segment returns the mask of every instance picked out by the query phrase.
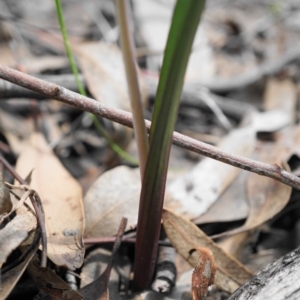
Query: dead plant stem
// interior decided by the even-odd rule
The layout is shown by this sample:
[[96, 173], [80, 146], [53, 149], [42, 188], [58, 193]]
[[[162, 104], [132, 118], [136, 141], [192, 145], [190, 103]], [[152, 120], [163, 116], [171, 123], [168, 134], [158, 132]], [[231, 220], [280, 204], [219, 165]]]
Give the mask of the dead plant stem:
[[128, 1], [120, 0], [116, 1], [117, 14], [117, 18], [119, 25], [120, 36], [124, 63], [125, 67], [127, 82], [130, 98], [133, 122], [133, 126], [137, 143], [138, 150], [141, 179], [143, 178], [148, 155], [149, 150], [148, 141], [147, 131], [144, 123], [144, 119], [142, 106], [141, 93], [138, 80], [137, 67], [135, 59], [135, 50], [129, 26], [128, 9]]
[[[94, 114], [118, 123], [128, 127], [133, 127], [132, 114], [128, 112], [104, 105], [100, 102], [73, 92], [55, 84], [47, 82], [5, 66], [0, 65], [0, 78], [42, 94], [49, 98], [58, 100], [62, 102], [76, 107], [81, 110], [90, 112]], [[284, 170], [276, 164], [268, 164], [230, 153], [226, 152], [208, 144], [201, 142], [178, 133], [174, 131], [173, 136], [173, 144], [191, 151], [245, 170], [264, 176], [272, 178], [297, 189], [300, 190], [300, 178]], [[150, 130], [151, 122], [144, 120], [148, 131]]]

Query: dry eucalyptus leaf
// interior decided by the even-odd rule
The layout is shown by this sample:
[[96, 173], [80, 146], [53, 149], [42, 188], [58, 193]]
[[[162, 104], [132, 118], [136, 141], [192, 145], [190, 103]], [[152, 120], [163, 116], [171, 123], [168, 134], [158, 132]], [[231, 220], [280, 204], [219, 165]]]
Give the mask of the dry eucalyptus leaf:
[[257, 236], [256, 232], [250, 231], [246, 231], [248, 232], [244, 232], [234, 235], [223, 238], [221, 241], [218, 241], [218, 245], [227, 253], [242, 261], [248, 261], [249, 259], [249, 248], [247, 248], [247, 245], [255, 243], [257, 240]]
[[48, 256], [56, 265], [65, 266], [71, 269], [79, 268], [82, 264], [84, 253], [84, 248], [82, 243], [82, 239], [84, 227], [84, 217], [81, 188], [77, 181], [73, 178], [60, 162], [49, 147], [44, 137], [39, 133], [32, 134], [28, 143], [23, 149], [21, 154], [18, 159], [16, 167], [17, 172], [22, 176], [27, 175], [33, 168], [31, 187], [39, 193], [44, 208], [48, 243]]
[[140, 190], [140, 177], [138, 169], [134, 169], [124, 166], [120, 166], [102, 174], [94, 183], [87, 193], [84, 199], [84, 205], [86, 220], [86, 225], [84, 235], [86, 237], [103, 237], [115, 235], [122, 217], [126, 217], [128, 220], [128, 229], [135, 226], [137, 222]]
[[27, 213], [20, 215], [16, 215], [5, 227], [0, 230], [0, 267], [4, 263], [13, 250], [17, 248], [28, 236], [28, 233], [36, 228], [36, 220], [34, 216], [33, 216], [31, 212], [27, 211]]
[[68, 57], [64, 56], [44, 55], [42, 56], [26, 57], [26, 58], [22, 64], [22, 65], [29, 74], [35, 74], [44, 73], [42, 72], [48, 70], [46, 71], [61, 69], [69, 66], [69, 63], [67, 58]]
[[277, 109], [289, 114], [292, 120], [296, 117], [295, 110], [297, 103], [297, 95], [298, 97], [297, 85], [293, 82], [291, 78], [286, 78], [282, 80], [275, 77], [270, 77], [267, 82], [264, 95], [263, 100], [264, 109], [268, 111]]
[[[12, 203], [10, 198], [10, 194], [8, 188], [5, 186], [3, 177], [3, 173], [1, 171], [0, 176], [0, 215], [5, 214], [10, 212], [12, 208]], [[1, 221], [1, 217], [0, 216], [0, 221]]]
[[[133, 3], [135, 17], [138, 21], [138, 30], [150, 53], [154, 51], [155, 55], [146, 55], [147, 65], [152, 70], [158, 72], [161, 67], [164, 51], [167, 40], [173, 9], [175, 2], [173, 1], [144, 1], [134, 0]], [[195, 35], [194, 42], [195, 47], [201, 47], [201, 51], [192, 51], [189, 58], [189, 61], [186, 72], [186, 81], [198, 81], [203, 77], [206, 79], [212, 77], [215, 71], [215, 62], [213, 50], [209, 44], [207, 36], [207, 31], [201, 23]]]
[[[89, 90], [95, 99], [107, 105], [122, 109], [127, 111], [131, 111], [130, 101], [129, 97], [125, 70], [121, 50], [116, 45], [96, 42], [90, 42], [81, 44], [76, 47], [77, 51], [77, 55], [85, 78], [88, 86]], [[113, 122], [113, 128], [115, 128], [117, 133], [113, 138], [114, 142], [118, 143], [123, 148], [127, 147], [132, 137], [132, 129], [123, 126]], [[145, 104], [147, 98], [145, 86], [140, 75], [139, 77], [139, 81], [141, 89], [143, 102]]]
[[[261, 225], [275, 216], [286, 206], [290, 198], [292, 188], [276, 180], [253, 173], [248, 174], [247, 186], [247, 190], [249, 206], [249, 213], [246, 221], [244, 225], [238, 228], [219, 235], [220, 236], [231, 234], [235, 234], [250, 230]], [[278, 162], [278, 169], [280, 164], [282, 164], [285, 170], [290, 171], [286, 162], [279, 163], [281, 159], [285, 159], [288, 153], [286, 147], [282, 140], [281, 140], [276, 143], [260, 143], [259, 150], [260, 153], [257, 159], [268, 163]], [[248, 238], [247, 235], [244, 237]]]
[[[88, 86], [90, 91], [95, 98], [96, 99], [108, 105], [125, 110], [130, 111], [130, 102], [128, 92], [125, 70], [122, 55], [120, 48], [113, 44], [94, 42], [81, 44], [76, 47], [77, 51], [77, 55]], [[140, 75], [140, 84], [144, 101], [145, 102], [147, 97], [145, 89], [145, 85], [142, 81]]]
[[196, 224], [200, 224], [218, 222], [227, 222], [245, 219], [248, 215], [249, 210], [248, 205], [245, 187], [246, 180], [248, 175], [248, 171], [242, 170], [234, 181], [208, 210], [208, 211], [199, 217], [192, 220]]
[[14, 54], [10, 46], [9, 47], [9, 43], [1, 43], [0, 50], [0, 64], [3, 65], [12, 67], [15, 66], [16, 60], [15, 62]]
[[116, 239], [113, 246], [112, 254], [106, 267], [103, 273], [95, 280], [80, 290], [81, 294], [85, 300], [104, 300], [115, 299], [119, 298], [118, 289], [118, 284], [112, 286], [116, 289], [113, 290], [113, 297], [110, 293], [109, 285], [110, 277], [113, 265], [113, 261], [116, 254], [121, 244], [122, 238], [123, 237], [127, 222], [127, 218], [122, 218], [117, 232]]
[[237, 288], [252, 278], [252, 273], [247, 268], [234, 258], [227, 254], [215, 243], [207, 236], [194, 224], [186, 219], [179, 216], [167, 210], [163, 210], [163, 226], [170, 241], [179, 254], [184, 258], [194, 267], [196, 267], [199, 260], [199, 255], [196, 251], [190, 254], [190, 250], [200, 247], [204, 247], [210, 249], [214, 256], [218, 268], [215, 279], [215, 284], [224, 291], [231, 293]]
[[39, 244], [38, 244], [30, 250], [27, 254], [23, 261], [18, 265], [12, 269], [4, 273], [1, 277], [0, 300], [1, 299], [6, 299], [9, 295], [26, 269], [28, 265], [32, 259], [38, 248]]
[[[271, 178], [263, 177], [253, 173], [250, 173], [248, 179], [247, 186], [247, 190], [249, 201], [249, 214], [246, 222], [243, 226], [245, 230], [257, 227], [272, 218], [284, 208], [289, 201], [292, 189], [291, 187]], [[261, 154], [258, 158], [259, 161], [263, 161], [273, 163], [281, 159], [282, 156], [286, 154], [284, 149], [279, 143], [276, 145], [266, 145], [262, 147]], [[283, 167], [286, 171], [290, 171], [289, 167], [286, 162], [282, 162]]]
[[11, 114], [3, 110], [0, 110], [0, 125], [1, 131], [5, 136], [8, 141], [10, 147], [15, 154], [19, 154], [23, 148], [26, 143], [26, 138], [27, 140], [34, 129], [32, 120], [19, 117], [19, 116]]
[[60, 299], [69, 300], [83, 300], [82, 296], [76, 291], [74, 290], [54, 272], [48, 268], [41, 268], [37, 255], [32, 259], [27, 269], [28, 272], [35, 282], [36, 285], [40, 292], [41, 296], [46, 296], [46, 299], [56, 300]]
[[91, 251], [86, 257], [83, 264], [82, 270], [80, 274], [81, 281], [80, 282], [80, 288], [84, 288], [87, 285], [91, 283], [103, 273], [108, 263], [109, 263], [112, 252], [102, 248], [98, 248], [96, 249]]
[[[176, 212], [191, 219], [195, 218], [207, 211], [210, 206], [214, 203], [223, 192], [232, 182], [240, 172], [240, 169], [228, 165], [205, 157], [199, 164], [194, 167], [191, 171], [177, 179], [169, 185], [168, 190], [173, 200], [167, 203], [172, 210], [176, 209]], [[254, 149], [255, 141], [255, 131], [253, 126], [250, 125], [244, 128], [234, 130], [227, 136], [223, 140], [219, 146], [222, 150], [248, 157], [251, 155]]]

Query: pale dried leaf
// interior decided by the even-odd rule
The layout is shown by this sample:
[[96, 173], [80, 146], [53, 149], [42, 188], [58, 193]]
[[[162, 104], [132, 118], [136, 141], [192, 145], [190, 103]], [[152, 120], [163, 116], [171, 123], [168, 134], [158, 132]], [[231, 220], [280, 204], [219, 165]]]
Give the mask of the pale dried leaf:
[[31, 212], [27, 211], [28, 213], [20, 215], [16, 215], [5, 227], [0, 230], [0, 267], [4, 263], [13, 250], [17, 248], [28, 236], [28, 233], [36, 228], [36, 219]]
[[218, 222], [227, 222], [245, 219], [247, 218], [249, 210], [246, 193], [245, 186], [246, 180], [248, 175], [247, 171], [242, 170], [236, 179], [225, 191], [218, 199], [208, 210], [208, 211], [199, 217], [192, 220], [196, 224], [200, 224]]
[[268, 79], [266, 86], [265, 93], [263, 98], [264, 106], [265, 110], [271, 110], [278, 109], [285, 112], [290, 114], [293, 120], [295, 117], [295, 109], [297, 102], [297, 97], [298, 93], [296, 84], [292, 80], [291, 78], [286, 78], [282, 80], [275, 77], [272, 77]]
[[38, 243], [35, 248], [34, 246], [29, 252], [24, 259], [19, 265], [8, 271], [4, 273], [1, 277], [0, 300], [1, 299], [6, 299], [9, 295], [26, 269], [28, 265], [34, 256], [38, 248]]
[[218, 269], [215, 279], [215, 284], [220, 288], [231, 293], [238, 287], [252, 278], [252, 273], [236, 259], [227, 254], [215, 243], [207, 236], [193, 223], [169, 211], [165, 210], [163, 212], [163, 226], [170, 241], [177, 251], [184, 258], [194, 267], [197, 265], [199, 258], [199, 254], [196, 252], [190, 254], [190, 250], [200, 247], [205, 247], [210, 249], [214, 256]]
[[[250, 230], [259, 226], [272, 218], [280, 212], [286, 205], [289, 201], [292, 189], [291, 187], [271, 178], [257, 175], [259, 174], [250, 173], [247, 182], [247, 190], [249, 206], [249, 214], [244, 225], [221, 235], [235, 234]], [[261, 143], [259, 147], [261, 153], [258, 157], [258, 160], [270, 163], [278, 162], [278, 169], [280, 164], [282, 164], [284, 169], [290, 172], [288, 164], [284, 162], [280, 163], [281, 159], [285, 158], [288, 154], [286, 150], [286, 146], [281, 139], [276, 143]]]
[[[232, 182], [240, 172], [240, 169], [236, 168], [215, 160], [209, 158], [205, 158], [189, 172], [176, 180], [167, 188], [172, 200], [166, 202], [166, 206], [172, 210], [176, 209], [176, 212], [189, 218], [195, 218], [206, 212], [211, 205], [215, 202], [224, 191]], [[250, 126], [232, 131], [229, 135], [225, 137], [219, 146], [222, 150], [248, 157], [251, 155], [254, 149], [255, 141], [255, 132], [254, 127], [250, 125]]]
[[[164, 50], [166, 44], [172, 16], [174, 1], [144, 1], [134, 0], [133, 3], [135, 16], [138, 20], [139, 27], [139, 31], [146, 44], [148, 52], [153, 53], [153, 52], [157, 55], [146, 55], [147, 63], [150, 69], [158, 72], [161, 67]], [[186, 72], [186, 81], [197, 81], [202, 78], [207, 78], [212, 76], [215, 71], [215, 61], [213, 55], [213, 51], [209, 44], [204, 26], [201, 23], [195, 35], [194, 42], [194, 47], [202, 49], [199, 51], [194, 51], [190, 54], [189, 61]]]
[[33, 168], [31, 187], [39, 193], [44, 208], [48, 243], [48, 257], [57, 265], [64, 265], [71, 269], [77, 268], [81, 266], [83, 260], [84, 250], [82, 243], [82, 238], [84, 227], [84, 216], [82, 198], [82, 191], [80, 186], [77, 182], [68, 172], [63, 166], [48, 146], [46, 141], [40, 133], [33, 133], [30, 138], [29, 142], [22, 152], [17, 162], [16, 170], [22, 176], [26, 176]]
[[118, 291], [117, 293], [118, 288], [118, 284], [110, 285], [110, 287], [114, 288], [113, 293], [114, 297], [110, 293], [109, 285], [110, 277], [113, 265], [113, 261], [118, 250], [121, 244], [122, 238], [123, 237], [127, 222], [127, 218], [122, 218], [117, 232], [116, 239], [113, 246], [112, 254], [106, 267], [103, 273], [92, 282], [83, 288], [79, 290], [81, 294], [85, 300], [104, 300], [115, 299], [119, 298]]
[[26, 70], [28, 73], [35, 74], [43, 73], [43, 71], [48, 70], [46, 71], [61, 69], [69, 66], [69, 63], [67, 57], [50, 55], [45, 55], [41, 56], [27, 57], [23, 62], [22, 60], [22, 65]]
[[[267, 177], [263, 177], [253, 173], [251, 173], [248, 178], [247, 187], [247, 191], [249, 199], [249, 215], [246, 222], [243, 227], [246, 230], [257, 227], [272, 218], [282, 210], [289, 201], [292, 189], [291, 187], [276, 180]], [[258, 157], [258, 160], [273, 163], [281, 159], [282, 156], [285, 155], [285, 150], [279, 142], [277, 145], [267, 145], [261, 149], [263, 154]], [[284, 169], [290, 172], [289, 166], [284, 161], [282, 164]]]
[[26, 139], [28, 139], [30, 135], [33, 131], [33, 124], [32, 120], [28, 119], [20, 118], [19, 116], [10, 114], [4, 110], [0, 110], [0, 125], [1, 131], [5, 136], [9, 143], [10, 148], [12, 149], [15, 154], [19, 154], [23, 148], [26, 143]]
[[297, 88], [296, 84], [292, 82], [291, 78], [287, 78], [282, 80], [273, 77], [268, 79], [266, 86], [265, 91], [263, 102], [264, 107], [267, 112], [261, 113], [256, 113], [254, 120], [254, 125], [257, 131], [269, 132], [273, 132], [294, 123], [296, 118], [296, 114], [298, 94]]
[[97, 179], [84, 198], [84, 205], [86, 220], [86, 225], [84, 235], [86, 237], [101, 237], [112, 236], [117, 232], [121, 218], [124, 217], [128, 219], [127, 229], [134, 227], [137, 222], [140, 188], [140, 177], [138, 169], [134, 169], [124, 166], [120, 166], [104, 173]]
[[219, 241], [218, 244], [225, 252], [231, 255], [240, 260], [244, 261], [249, 258], [245, 255], [249, 256], [249, 252], [245, 250], [249, 244], [257, 242], [257, 236], [255, 233], [254, 235], [252, 231], [246, 231], [248, 232], [243, 232], [238, 234], [226, 237]]
[[[105, 249], [99, 248], [96, 249], [91, 251], [87, 256], [84, 261], [81, 273], [80, 274], [81, 281], [80, 282], [80, 288], [82, 288], [91, 283], [103, 273], [106, 267], [110, 260], [112, 252]], [[112, 272], [113, 277], [116, 274]], [[114, 277], [115, 281], [118, 277]]]
[[254, 125], [256, 131], [259, 132], [275, 132], [289, 125], [293, 124], [294, 120], [294, 114], [291, 114], [286, 112], [282, 110], [277, 109], [275, 110], [269, 111], [262, 113], [257, 113], [253, 115], [253, 127]]
[[36, 285], [40, 291], [40, 294], [47, 296], [47, 299], [51, 299], [78, 300], [83, 300], [82, 296], [76, 291], [74, 290], [54, 272], [48, 268], [41, 268], [37, 254], [32, 260], [27, 269], [27, 271], [34, 281]]
[[0, 64], [3, 65], [12, 67], [15, 65], [16, 61], [13, 56], [13, 54], [11, 48], [8, 43], [1, 43], [0, 50]]
[[[78, 58], [90, 91], [96, 99], [108, 105], [125, 110], [130, 111], [130, 105], [125, 70], [122, 57], [122, 52], [116, 45], [104, 43], [89, 42], [76, 46]], [[139, 77], [144, 101], [146, 100], [145, 85]]]
[[[107, 105], [122, 109], [127, 111], [131, 110], [126, 77], [121, 50], [116, 45], [96, 42], [89, 42], [77, 46], [77, 55], [90, 92], [96, 100], [100, 101]], [[113, 127], [117, 133], [112, 140], [123, 148], [123, 149], [127, 147], [132, 137], [132, 129], [113, 122]], [[140, 85], [142, 92], [142, 97], [144, 104], [147, 100], [145, 85], [142, 81], [140, 75]], [[108, 152], [112, 154], [108, 156], [107, 161], [113, 158], [116, 153]]]
[[12, 203], [10, 198], [10, 194], [8, 188], [5, 186], [3, 177], [3, 173], [1, 171], [0, 176], [0, 225], [1, 223], [1, 215], [4, 214], [8, 213], [11, 211], [12, 207]]

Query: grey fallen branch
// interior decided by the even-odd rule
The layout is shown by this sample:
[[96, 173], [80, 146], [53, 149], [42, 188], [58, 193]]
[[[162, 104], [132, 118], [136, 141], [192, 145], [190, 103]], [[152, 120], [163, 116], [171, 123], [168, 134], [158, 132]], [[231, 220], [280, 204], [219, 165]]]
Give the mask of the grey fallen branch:
[[[78, 94], [55, 84], [47, 82], [4, 66], [0, 65], [0, 78], [11, 82], [44, 95], [48, 97], [76, 107], [80, 109], [132, 128], [132, 114], [125, 111], [104, 105], [98, 101]], [[300, 190], [300, 178], [284, 170], [276, 164], [273, 165], [257, 161], [237, 155], [223, 151], [215, 147], [210, 145], [185, 136], [174, 131], [173, 136], [173, 144], [194, 152], [245, 170], [256, 173], [260, 175], [269, 177], [274, 179]], [[148, 131], [150, 130], [151, 122], [144, 120]]]
[[300, 299], [300, 283], [299, 279], [300, 273], [300, 247], [276, 261], [270, 264], [249, 281], [249, 282], [242, 286], [230, 296], [229, 300], [240, 300], [244, 299], [253, 300], [267, 300]]
[[[252, 105], [239, 101], [223, 97], [216, 95], [212, 95], [214, 101], [227, 116], [239, 121], [254, 108]], [[42, 100], [48, 97], [17, 85], [0, 79], [0, 99], [15, 98], [33, 98]], [[184, 86], [181, 98], [181, 104], [194, 108], [198, 108], [204, 111], [209, 111], [211, 110], [203, 100], [199, 92], [199, 88], [191, 84], [190, 85]], [[37, 75], [38, 78], [45, 81], [57, 84], [75, 92], [79, 92], [76, 83], [75, 79], [73, 74], [65, 74], [61, 75]], [[158, 79], [148, 76], [144, 77], [148, 93], [150, 98], [155, 98], [158, 83]], [[80, 74], [80, 79], [87, 91], [88, 87], [84, 77]]]

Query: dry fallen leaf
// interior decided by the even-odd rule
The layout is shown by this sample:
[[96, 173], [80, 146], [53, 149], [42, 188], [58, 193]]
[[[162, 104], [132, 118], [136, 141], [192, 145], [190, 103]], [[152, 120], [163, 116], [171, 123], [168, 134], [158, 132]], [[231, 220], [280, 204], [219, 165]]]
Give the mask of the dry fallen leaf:
[[114, 235], [117, 231], [121, 217], [126, 217], [128, 220], [128, 228], [135, 226], [137, 222], [139, 200], [140, 188], [140, 177], [138, 169], [134, 169], [124, 166], [120, 166], [102, 174], [95, 182], [87, 193], [84, 199], [84, 205], [86, 220], [86, 225], [84, 235], [86, 237], [104, 237]]
[[109, 250], [101, 248], [95, 248], [97, 249], [91, 250], [91, 251], [85, 258], [82, 269], [81, 268], [80, 279], [81, 277], [80, 284], [80, 288], [84, 288], [86, 286], [91, 283], [103, 273], [106, 267], [110, 260], [111, 254], [113, 254]]
[[[229, 234], [235, 234], [247, 231], [255, 228], [269, 220], [279, 213], [286, 205], [289, 201], [292, 189], [291, 187], [271, 178], [257, 175], [259, 174], [250, 173], [247, 182], [247, 189], [249, 208], [249, 213], [246, 221], [244, 225], [236, 229], [214, 236], [225, 236]], [[280, 160], [287, 159], [288, 152], [285, 143], [280, 139], [277, 143], [260, 143], [259, 150], [260, 153], [257, 159], [268, 163], [278, 163], [278, 169], [280, 164], [282, 164], [285, 170], [290, 171], [288, 165], [284, 161], [280, 163]]]
[[13, 250], [17, 248], [28, 236], [29, 232], [36, 228], [36, 219], [31, 212], [27, 211], [27, 212], [20, 215], [16, 215], [5, 227], [0, 230], [0, 267], [6, 260]]
[[[81, 67], [83, 73], [85, 77], [89, 90], [95, 99], [105, 104], [128, 111], [131, 111], [130, 101], [128, 91], [125, 69], [120, 48], [113, 44], [94, 42], [88, 42], [76, 46], [76, 51]], [[127, 147], [132, 137], [132, 129], [128, 128], [116, 123], [111, 124], [115, 129], [117, 134], [113, 135], [113, 140], [123, 148]], [[145, 104], [147, 100], [146, 89], [141, 76], [139, 76], [139, 80], [142, 96], [143, 103]], [[140, 74], [139, 69], [137, 74]], [[116, 154], [112, 153], [113, 157]]]
[[[249, 214], [246, 222], [243, 226], [245, 230], [257, 227], [273, 217], [277, 214], [285, 207], [289, 200], [291, 194], [292, 188], [276, 180], [267, 177], [263, 177], [253, 173], [250, 173], [248, 179], [247, 186], [247, 190], [249, 201]], [[272, 147], [273, 149], [265, 149], [265, 153], [264, 156], [268, 155], [268, 159], [267, 162], [274, 162], [272, 155], [273, 153], [275, 154], [272, 150], [276, 149], [276, 147]], [[288, 164], [283, 162], [283, 167], [286, 171], [290, 171]], [[264, 159], [260, 155], [259, 160]], [[280, 156], [279, 150], [276, 155]]]
[[[172, 1], [168, 2], [154, 1], [144, 1], [134, 0], [133, 3], [135, 17], [138, 21], [138, 25], [139, 33], [147, 46], [147, 50], [156, 54], [157, 55], [146, 55], [147, 65], [150, 70], [160, 71], [164, 50], [166, 44], [172, 16], [173, 7], [176, 3]], [[199, 79], [204, 78], [206, 79], [211, 77], [215, 71], [215, 61], [213, 51], [209, 44], [207, 37], [207, 31], [201, 24], [194, 37], [194, 46], [201, 45], [201, 51], [192, 51], [190, 55], [185, 77], [187, 82], [191, 81], [195, 81], [199, 82]]]
[[55, 273], [48, 268], [41, 268], [37, 255], [36, 254], [28, 266], [27, 271], [34, 281], [36, 285], [39, 290], [42, 297], [44, 296], [48, 297], [46, 299], [56, 300], [60, 299], [69, 300], [83, 300], [82, 296], [76, 291], [74, 290]]
[[[97, 100], [111, 106], [125, 110], [130, 111], [130, 104], [124, 65], [120, 48], [113, 44], [94, 42], [80, 44], [76, 47], [77, 51], [77, 55], [90, 91]], [[140, 84], [144, 101], [146, 101], [146, 94], [145, 85], [139, 75]]]
[[22, 150], [27, 140], [34, 129], [32, 120], [19, 117], [19, 116], [11, 114], [3, 110], [0, 110], [0, 125], [1, 131], [5, 136], [8, 141], [10, 147], [15, 154], [19, 154]]
[[194, 249], [199, 255], [199, 259], [197, 264], [193, 272], [192, 277], [192, 292], [193, 300], [201, 300], [205, 299], [208, 291], [208, 287], [214, 283], [214, 279], [217, 268], [212, 252], [208, 248], [201, 247]]
[[243, 169], [235, 180], [224, 192], [212, 206], [208, 210], [208, 211], [199, 217], [192, 220], [196, 224], [200, 224], [218, 222], [227, 222], [245, 219], [248, 215], [249, 210], [245, 188], [245, 184], [248, 174], [248, 172]]
[[[173, 210], [176, 209], [176, 212], [191, 219], [195, 218], [207, 211], [210, 206], [214, 203], [223, 192], [232, 182], [240, 172], [240, 169], [228, 165], [208, 158], [205, 158], [189, 172], [177, 179], [168, 186], [168, 191], [173, 200], [167, 203], [167, 206]], [[254, 149], [255, 141], [255, 131], [253, 126], [249, 125], [248, 127], [234, 130], [227, 136], [223, 140], [219, 146], [222, 150], [248, 157], [251, 155]]]
[[0, 299], [6, 299], [9, 295], [26, 269], [31, 260], [38, 249], [39, 243], [38, 243], [34, 246], [36, 247], [31, 247], [30, 251], [27, 254], [24, 258], [24, 259], [20, 264], [8, 271], [1, 275]]
[[190, 254], [190, 250], [200, 247], [204, 247], [210, 249], [214, 256], [218, 269], [215, 279], [215, 284], [220, 288], [227, 292], [231, 293], [240, 286], [252, 278], [252, 273], [236, 259], [227, 254], [215, 243], [207, 236], [194, 224], [186, 219], [179, 216], [169, 211], [165, 210], [163, 212], [163, 226], [170, 241], [179, 254], [184, 258], [194, 267], [196, 267], [199, 259], [199, 255], [196, 251]]
[[95, 280], [80, 290], [81, 294], [85, 300], [109, 300], [110, 298], [108, 285], [109, 283], [110, 275], [113, 265], [113, 261], [116, 254], [121, 244], [127, 222], [127, 218], [122, 218], [117, 232], [116, 239], [113, 246], [112, 254], [108, 263], [103, 273]]
[[1, 222], [1, 215], [4, 214], [8, 213], [11, 211], [12, 207], [12, 203], [10, 198], [10, 194], [8, 188], [5, 186], [3, 177], [3, 173], [1, 171], [0, 176], [0, 224]]
[[79, 268], [82, 264], [84, 253], [84, 248], [82, 243], [82, 239], [84, 227], [84, 216], [82, 198], [82, 191], [80, 186], [77, 182], [68, 172], [49, 148], [45, 139], [40, 133], [33, 133], [26, 147], [24, 147], [21, 154], [18, 159], [16, 169], [21, 176], [26, 176], [33, 168], [31, 187], [39, 193], [44, 208], [48, 243], [48, 256], [57, 266], [65, 266], [71, 269]]
[[263, 99], [264, 109], [268, 111], [271, 110], [278, 109], [284, 112], [289, 114], [291, 116], [291, 120], [294, 120], [295, 116], [295, 110], [297, 103], [297, 94], [298, 96], [297, 86], [291, 78], [286, 78], [282, 80], [275, 77], [270, 77], [267, 82]]

